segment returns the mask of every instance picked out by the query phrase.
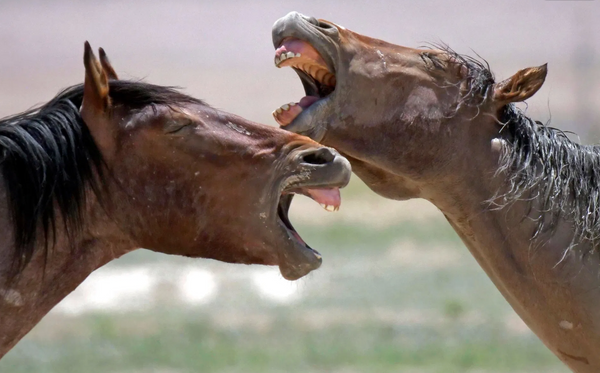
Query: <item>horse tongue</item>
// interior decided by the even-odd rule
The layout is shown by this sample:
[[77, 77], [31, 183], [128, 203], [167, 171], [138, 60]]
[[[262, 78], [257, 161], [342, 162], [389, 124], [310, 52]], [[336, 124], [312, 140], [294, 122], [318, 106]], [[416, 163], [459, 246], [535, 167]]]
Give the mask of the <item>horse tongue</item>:
[[305, 96], [299, 101], [298, 105], [305, 109], [312, 105], [312, 104], [320, 99], [320, 97], [314, 96]]
[[331, 212], [339, 210], [339, 207], [341, 203], [341, 198], [339, 188], [333, 188], [329, 189], [307, 189], [306, 192], [309, 196], [321, 205], [326, 210]]
[[292, 122], [303, 110], [307, 108], [319, 99], [319, 97], [311, 96], [305, 96], [296, 104], [291, 103], [284, 105], [272, 113], [275, 119], [282, 127], [286, 126]]

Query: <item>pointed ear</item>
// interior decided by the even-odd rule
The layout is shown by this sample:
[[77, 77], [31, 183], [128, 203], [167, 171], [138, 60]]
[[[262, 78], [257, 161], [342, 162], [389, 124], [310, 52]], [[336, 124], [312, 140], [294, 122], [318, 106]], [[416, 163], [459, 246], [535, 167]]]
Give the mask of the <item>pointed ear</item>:
[[532, 67], [520, 70], [511, 77], [501, 82], [494, 85], [493, 98], [494, 102], [500, 107], [512, 102], [520, 102], [524, 101], [532, 96], [540, 89], [544, 82], [547, 74], [547, 63], [538, 67]]
[[108, 57], [106, 53], [103, 48], [99, 48], [99, 56], [101, 65], [105, 72], [109, 80], [117, 80], [119, 79], [117, 75], [117, 74], [112, 66]]
[[85, 74], [83, 103], [81, 111], [83, 116], [83, 112], [90, 111], [97, 115], [98, 114], [107, 112], [110, 106], [108, 78], [100, 63], [96, 58], [89, 43], [85, 42], [84, 58]]
[[97, 60], [88, 42], [86, 40], [84, 55], [85, 77], [84, 86], [83, 101], [80, 110], [80, 114], [82, 118], [103, 155], [107, 160], [113, 155], [115, 143], [114, 138], [113, 127], [110, 122], [111, 101], [109, 95], [109, 84], [107, 75], [102, 67], [101, 63]]

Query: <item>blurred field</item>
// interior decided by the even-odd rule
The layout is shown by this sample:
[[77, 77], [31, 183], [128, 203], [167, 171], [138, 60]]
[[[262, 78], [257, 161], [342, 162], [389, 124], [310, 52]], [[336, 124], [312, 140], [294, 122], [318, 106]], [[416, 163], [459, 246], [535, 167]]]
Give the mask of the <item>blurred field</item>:
[[[327, 213], [311, 200], [298, 196], [292, 207], [292, 220], [304, 238], [324, 255], [324, 267], [294, 284], [281, 279], [276, 269], [232, 266], [211, 261], [197, 261], [140, 251], [128, 255], [93, 274], [88, 281], [93, 287], [84, 285], [69, 297], [0, 362], [0, 373], [76, 373], [80, 372], [165, 373], [204, 372], [420, 372], [566, 372], [555, 357], [549, 353], [514, 314], [434, 207], [422, 201], [404, 203], [376, 200], [356, 180], [345, 194], [341, 211], [335, 214]], [[191, 288], [189, 273], [197, 273]]]
[[[343, 193], [342, 211], [332, 215], [313, 202], [300, 196], [293, 204], [291, 220], [305, 240], [325, 256], [322, 268], [297, 283], [285, 282], [273, 268], [235, 266], [209, 261], [170, 257], [139, 250], [97, 271], [0, 361], [0, 373], [183, 373], [324, 372], [493, 373], [567, 373], [558, 360], [542, 345], [513, 312], [436, 209], [424, 201], [394, 202], [377, 197], [356, 180]], [[578, 131], [584, 143], [597, 142], [600, 92], [600, 7], [597, 1], [521, 1], [483, 2], [475, 0], [385, 1], [185, 1], [0, 1], [0, 118], [48, 100], [60, 89], [83, 80], [82, 52], [84, 39], [105, 48], [120, 76], [179, 87], [217, 107], [272, 126], [271, 110], [302, 96], [301, 85], [292, 70], [274, 68], [270, 31], [273, 21], [292, 10], [325, 18], [364, 34], [411, 47], [442, 40], [464, 54], [478, 53], [487, 60], [500, 80], [525, 67], [549, 63], [549, 76], [543, 88], [530, 100], [528, 114], [562, 129]]]

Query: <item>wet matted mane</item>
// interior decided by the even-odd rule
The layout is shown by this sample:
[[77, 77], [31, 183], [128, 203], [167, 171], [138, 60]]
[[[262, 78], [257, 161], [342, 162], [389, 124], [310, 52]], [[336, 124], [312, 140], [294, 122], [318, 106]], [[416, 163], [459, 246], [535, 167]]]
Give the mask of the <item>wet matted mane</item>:
[[[15, 244], [14, 261], [16, 271], [22, 269], [32, 257], [40, 228], [45, 244], [46, 251], [53, 246], [57, 227], [57, 210], [69, 238], [73, 238], [81, 228], [83, 212], [88, 191], [92, 191], [100, 201], [105, 171], [102, 156], [79, 112], [83, 98], [83, 83], [65, 89], [49, 102], [40, 107], [0, 120], [0, 166], [4, 185], [7, 191]], [[137, 82], [119, 80], [110, 82], [110, 95], [114, 105], [123, 105], [131, 109], [143, 108], [149, 105], [175, 105], [187, 103], [203, 103], [199, 100], [183, 94], [172, 88]]]
[[[560, 218], [573, 221], [575, 232], [571, 247], [583, 240], [589, 240], [596, 249], [600, 233], [600, 146], [579, 144], [569, 139], [565, 132], [530, 118], [513, 103], [505, 105], [498, 116], [502, 131], [507, 131], [509, 135], [503, 149], [498, 172], [507, 174], [506, 180], [508, 192], [490, 199], [499, 207], [505, 207], [518, 200], [536, 200], [539, 204], [534, 207], [539, 210], [538, 226], [534, 237], [544, 232], [553, 232]], [[445, 45], [435, 45], [450, 55], [452, 59], [463, 65], [468, 73], [465, 78], [466, 92], [459, 103], [474, 106], [482, 105], [491, 93], [495, 80], [487, 62], [459, 54]], [[435, 58], [425, 53], [423, 58], [435, 61]], [[437, 65], [433, 61], [431, 65], [435, 69]]]
[[523, 68], [504, 80], [496, 82], [487, 64], [481, 60], [458, 54], [446, 47], [410, 48], [362, 35], [326, 20], [291, 12], [275, 22], [272, 29], [275, 67], [292, 67], [297, 73], [307, 95], [294, 104], [283, 104], [273, 114], [275, 120], [289, 131], [304, 134], [347, 155], [355, 172], [376, 194], [392, 200], [424, 198], [438, 207], [475, 259], [513, 309], [549, 349], [575, 373], [600, 373], [600, 304], [599, 269], [600, 252], [596, 237], [600, 233], [599, 198], [600, 147], [577, 144], [560, 131], [530, 118], [514, 104], [525, 102], [541, 89], [549, 72], [546, 64]]

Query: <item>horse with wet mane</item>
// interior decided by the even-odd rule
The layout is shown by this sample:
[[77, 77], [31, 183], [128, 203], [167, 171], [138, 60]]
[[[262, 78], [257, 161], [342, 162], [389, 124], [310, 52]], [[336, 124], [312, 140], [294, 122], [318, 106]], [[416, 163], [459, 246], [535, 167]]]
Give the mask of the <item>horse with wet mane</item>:
[[42, 107], [0, 121], [0, 336], [0, 357], [13, 347], [51, 308], [72, 291], [95, 269], [139, 247], [163, 253], [214, 259], [232, 263], [277, 265], [286, 279], [298, 279], [321, 265], [321, 256], [307, 245], [294, 230], [287, 216], [293, 193], [303, 193], [326, 205], [339, 206], [339, 188], [347, 184], [351, 173], [349, 163], [334, 150], [320, 145], [308, 138], [273, 127], [258, 124], [215, 109], [174, 89], [145, 83], [119, 80], [102, 49], [99, 62], [86, 42], [84, 56], [85, 82], [66, 89]]
[[307, 95], [296, 104], [282, 106], [273, 113], [282, 127], [333, 147], [350, 160], [354, 172], [374, 191], [384, 197], [397, 200], [424, 198], [439, 208], [480, 265], [515, 311], [551, 351], [576, 373], [595, 373], [600, 371], [600, 147], [580, 145], [572, 141], [562, 132], [529, 118], [514, 105], [534, 95], [545, 81], [547, 65], [523, 69], [504, 81], [496, 82], [487, 64], [457, 53], [445, 46], [422, 49], [407, 48], [358, 34], [336, 24], [292, 12], [276, 22], [273, 28], [273, 42], [276, 49], [275, 63], [278, 67], [289, 66], [297, 70]]

